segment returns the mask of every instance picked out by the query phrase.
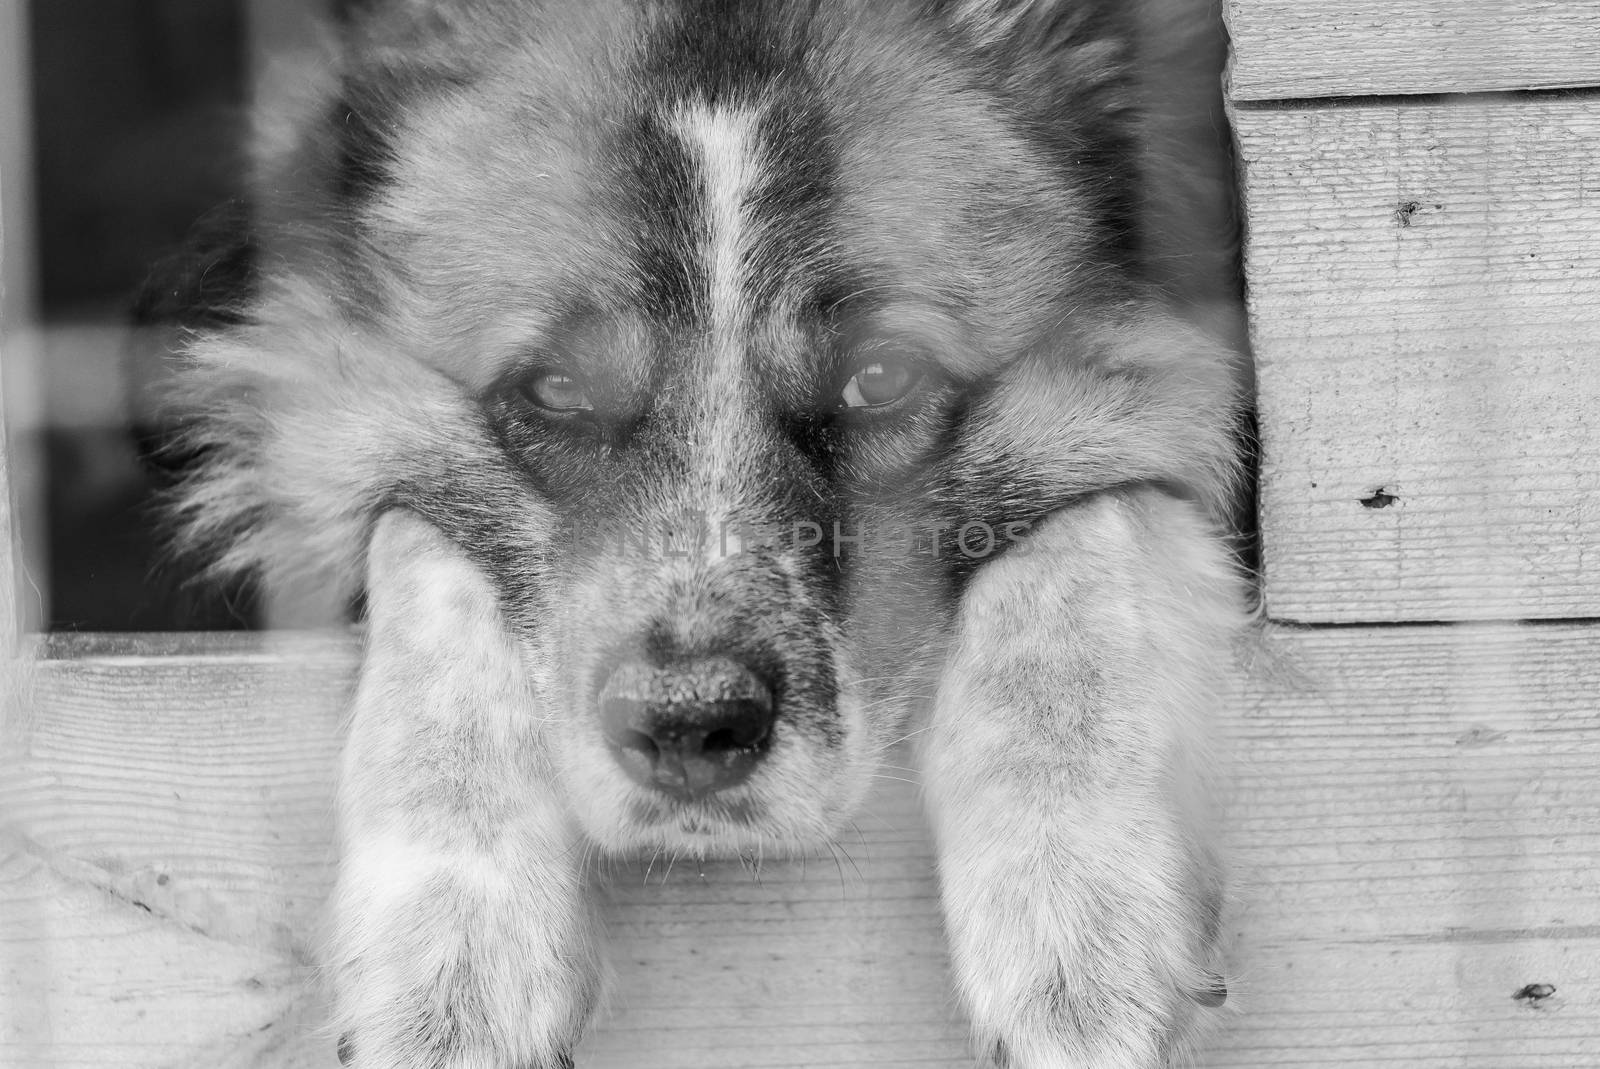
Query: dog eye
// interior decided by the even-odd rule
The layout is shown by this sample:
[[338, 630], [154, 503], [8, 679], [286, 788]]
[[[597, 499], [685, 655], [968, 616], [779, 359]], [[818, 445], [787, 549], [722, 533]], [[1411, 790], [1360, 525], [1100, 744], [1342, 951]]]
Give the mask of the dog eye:
[[586, 385], [578, 378], [561, 370], [550, 370], [536, 374], [523, 389], [529, 399], [542, 408], [555, 412], [591, 411], [594, 406], [588, 395]]
[[841, 407], [851, 409], [882, 407], [894, 403], [908, 394], [922, 378], [922, 372], [915, 365], [895, 359], [881, 358], [861, 363], [847, 382], [840, 396]]

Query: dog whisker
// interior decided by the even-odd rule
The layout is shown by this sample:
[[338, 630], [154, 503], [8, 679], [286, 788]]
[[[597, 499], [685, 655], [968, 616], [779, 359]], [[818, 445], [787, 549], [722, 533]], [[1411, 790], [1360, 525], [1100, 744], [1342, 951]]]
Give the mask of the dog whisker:
[[826, 845], [833, 860], [836, 868], [842, 900], [847, 897], [847, 888], [842, 866], [839, 859], [839, 853], [834, 843], [830, 841], [825, 844]]
[[842, 854], [846, 862], [854, 872], [859, 882], [866, 883], [865, 877], [852, 856], [842, 842], [833, 839], [829, 845], [838, 854]]
[[874, 773], [873, 778], [879, 780], [894, 782], [920, 788], [925, 784], [920, 780], [916, 780], [884, 773]]

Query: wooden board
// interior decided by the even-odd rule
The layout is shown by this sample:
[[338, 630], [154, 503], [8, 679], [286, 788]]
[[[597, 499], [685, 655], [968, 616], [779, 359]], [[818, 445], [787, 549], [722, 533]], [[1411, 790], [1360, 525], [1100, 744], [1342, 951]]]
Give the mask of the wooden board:
[[[1600, 777], [1600, 628], [1559, 624], [1268, 631], [1228, 727], [1235, 753], [1232, 831], [1237, 871], [1231, 1004], [1241, 1011], [1207, 1057], [1212, 1068], [1373, 1065], [1540, 1069], [1600, 1065]], [[306, 963], [317, 900], [329, 885], [329, 792], [340, 715], [356, 653], [350, 641], [232, 639], [56, 641], [35, 674], [32, 722], [10, 745], [0, 790], [11, 855], [0, 875], [0, 1065], [332, 1068], [334, 1060]], [[610, 1008], [577, 1060], [584, 1069], [971, 1064], [946, 982], [929, 851], [912, 786], [888, 779], [838, 856], [765, 865], [758, 879], [737, 864], [617, 862], [601, 891], [617, 979]], [[1533, 983], [1554, 987], [1547, 999], [1514, 996]]]
[[[9, 655], [21, 627], [43, 619], [42, 598], [28, 588], [27, 574], [46, 575], [43, 471], [37, 436], [17, 433], [17, 415], [32, 416], [42, 409], [40, 364], [35, 327], [34, 209], [30, 63], [27, 4], [0, 3], [0, 658]], [[0, 666], [0, 698], [6, 685], [6, 671]]]
[[224, 1054], [260, 1033], [273, 1031], [299, 999], [308, 971], [261, 947], [234, 944], [176, 922], [172, 915], [134, 895], [103, 889], [96, 865], [58, 856], [14, 838], [0, 838], [0, 968], [0, 1064], [17, 1067], [168, 1067], [181, 1057], [197, 1063], [202, 1052]]
[[[22, 577], [15, 511], [10, 474], [12, 452], [4, 428], [4, 413], [5, 397], [3, 375], [0, 375], [0, 664], [10, 661], [14, 654], [23, 624], [23, 615], [17, 593]], [[5, 668], [0, 668], [0, 687], [4, 686], [8, 674]], [[0, 703], [0, 719], [4, 714], [4, 705]]]
[[1267, 609], [1277, 619], [1320, 622], [1600, 617], [1600, 155], [1600, 109], [1591, 99], [1501, 99], [1421, 105], [1372, 104], [1236, 111], [1250, 227], [1247, 259], [1264, 453], [1261, 492]]
[[1229, 92], [1237, 100], [1431, 93], [1455, 93], [1600, 85], [1600, 7], [1591, 0], [1411, 0], [1407, 3], [1377, 0], [1227, 0], [1226, 16], [1234, 50]]

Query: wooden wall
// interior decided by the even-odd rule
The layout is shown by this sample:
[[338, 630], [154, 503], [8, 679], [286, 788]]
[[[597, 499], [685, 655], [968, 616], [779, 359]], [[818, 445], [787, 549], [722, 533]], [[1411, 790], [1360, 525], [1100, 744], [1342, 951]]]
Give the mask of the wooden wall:
[[[1320, 0], [1228, 0], [1234, 51], [1230, 87], [1246, 211], [1249, 308], [1258, 377], [1261, 447], [1260, 516], [1268, 638], [1300, 681], [1261, 707], [1276, 720], [1239, 747], [1245, 766], [1297, 775], [1284, 754], [1319, 752], [1329, 780], [1286, 785], [1266, 819], [1300, 827], [1271, 857], [1256, 852], [1255, 921], [1272, 922], [1261, 902], [1330, 896], [1345, 903], [1328, 938], [1255, 944], [1253, 922], [1240, 928], [1241, 965], [1280, 979], [1223, 1044], [1216, 1065], [1571, 1067], [1600, 1064], [1595, 842], [1572, 833], [1600, 825], [1600, 679], [1595, 670], [1600, 591], [1600, 7], [1589, 0]], [[1416, 970], [1378, 1002], [1361, 1002], [1366, 983], [1385, 985], [1396, 970]], [[1273, 1037], [1276, 1059], [1248, 1055], [1251, 1034]], [[1321, 855], [1327, 868], [1300, 869], [1303, 858]]]
[[1486, 93], [1481, 90], [1600, 85], [1600, 7], [1590, 2], [1462, 3], [1452, 0], [1403, 6], [1364, 0], [1312, 4], [1239, 0], [1229, 6], [1236, 45], [1232, 85], [1249, 229], [1247, 257], [1264, 452], [1260, 490], [1267, 610], [1274, 619], [1308, 622], [1412, 621], [1600, 617], [1600, 95], [1600, 89]]
[[1227, 0], [1226, 9], [1234, 55], [1229, 94], [1238, 102], [1439, 93], [1456, 94], [1595, 86], [1596, 56], [1600, 54], [1600, 10], [1589, 0], [1348, 0]]
[[[1384, 1066], [1448, 1069], [1593, 1069], [1600, 1043], [1600, 794], [1593, 783], [1600, 760], [1600, 629], [1565, 625], [1270, 630], [1222, 728], [1235, 752], [1230, 824], [1235, 873], [1229, 1015], [1204, 1064], [1212, 1069]], [[332, 772], [358, 648], [348, 637], [61, 638], [37, 647], [28, 717], [0, 779], [0, 1065], [334, 1069], [314, 957], [321, 898], [330, 885]], [[599, 886], [615, 979], [608, 1008], [578, 1056], [583, 1069], [749, 1069], [757, 1067], [971, 1066], [948, 984], [931, 854], [913, 784], [887, 778], [836, 854], [767, 863], [758, 876], [735, 863], [617, 863]]]

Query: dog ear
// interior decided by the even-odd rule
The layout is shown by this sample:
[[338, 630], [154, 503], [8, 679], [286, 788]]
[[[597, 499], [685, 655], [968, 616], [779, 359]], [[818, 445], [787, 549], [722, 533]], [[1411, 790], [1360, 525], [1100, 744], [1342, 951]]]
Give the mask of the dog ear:
[[1019, 112], [1041, 142], [1054, 145], [1057, 159], [1088, 179], [1089, 192], [1133, 235], [1144, 274], [1177, 301], [1193, 309], [1234, 346], [1244, 344], [1233, 159], [1221, 90], [1228, 45], [1218, 0], [929, 0], [929, 8]]
[[1132, 72], [1132, 4], [1124, 0], [935, 0], [934, 9], [1017, 99], [1040, 107], [1064, 107], [1109, 112], [1124, 110], [1133, 104], [1129, 84]]
[[338, 26], [338, 77], [323, 126], [325, 142], [332, 147], [333, 188], [341, 201], [359, 200], [383, 185], [392, 162], [392, 144], [399, 117], [418, 100], [443, 89], [470, 82], [479, 63], [500, 35], [488, 19], [492, 5], [472, 0], [337, 0], [333, 10]]
[[376, 18], [385, 18], [412, 22], [420, 26], [430, 20], [437, 19], [449, 9], [463, 7], [463, 0], [331, 0], [329, 7], [335, 19], [342, 25], [360, 24]]
[[475, 28], [484, 24], [500, 5], [479, 0], [333, 0], [332, 13], [342, 32], [365, 50], [408, 50], [419, 57], [442, 49], [452, 49], [471, 43]]
[[955, 51], [1008, 111], [1013, 120], [1071, 181], [1085, 203], [1085, 211], [1108, 255], [1120, 259], [1136, 256], [1141, 240], [1139, 181], [1129, 179], [1139, 170], [1141, 100], [1135, 74], [1132, 8], [1141, 0], [932, 0], [929, 8]]

